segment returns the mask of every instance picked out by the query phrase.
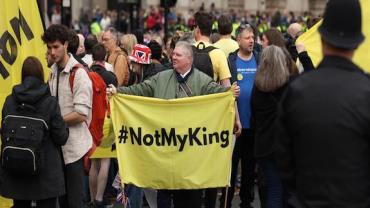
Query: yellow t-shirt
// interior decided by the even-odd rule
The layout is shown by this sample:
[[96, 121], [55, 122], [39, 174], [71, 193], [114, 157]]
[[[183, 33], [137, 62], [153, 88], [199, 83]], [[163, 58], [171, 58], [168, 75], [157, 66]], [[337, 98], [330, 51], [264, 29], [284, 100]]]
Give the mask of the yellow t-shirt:
[[[210, 58], [212, 63], [214, 74], [214, 80], [218, 82], [219, 81], [226, 79], [229, 79], [231, 76], [227, 61], [227, 59], [223, 51], [219, 49], [215, 49], [210, 52], [209, 53]], [[199, 41], [194, 44], [196, 46], [201, 42], [202, 42], [206, 45], [204, 46], [207, 47], [213, 45], [208, 42], [200, 41]]]
[[220, 49], [225, 53], [226, 57], [228, 57], [230, 53], [231, 53], [239, 49], [239, 45], [238, 44], [235, 40], [231, 39], [228, 38], [228, 39], [223, 38], [213, 44], [213, 46]]

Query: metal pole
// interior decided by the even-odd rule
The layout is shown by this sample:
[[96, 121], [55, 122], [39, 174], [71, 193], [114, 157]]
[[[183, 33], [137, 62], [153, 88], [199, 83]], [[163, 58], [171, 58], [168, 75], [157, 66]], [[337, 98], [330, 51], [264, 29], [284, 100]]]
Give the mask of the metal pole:
[[228, 186], [224, 187], [226, 188], [225, 195], [224, 208], [228, 207], [227, 206], [228, 194]]
[[164, 39], [165, 43], [167, 42], [168, 38], [168, 15], [169, 11], [168, 0], [164, 0], [164, 4], [165, 10], [164, 14], [165, 16], [164, 22], [165, 20], [164, 25]]
[[[41, 0], [37, 0], [37, 4], [39, 12], [39, 13], [42, 23], [44, 31], [46, 29], [45, 24], [45, 15], [44, 17], [45, 11], [45, 2], [43, 3], [41, 3]], [[1, 55], [1, 50], [0, 53]]]
[[61, 24], [64, 24], [64, 16], [65, 10], [64, 12], [63, 1], [65, 0], [62, 0], [61, 3], [60, 7], [61, 11]]

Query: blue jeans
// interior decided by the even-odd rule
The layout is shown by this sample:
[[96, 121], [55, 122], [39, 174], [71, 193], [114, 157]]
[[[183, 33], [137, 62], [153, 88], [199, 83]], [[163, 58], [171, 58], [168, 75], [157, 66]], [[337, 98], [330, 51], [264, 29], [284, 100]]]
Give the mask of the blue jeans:
[[283, 208], [284, 206], [284, 191], [281, 179], [279, 175], [277, 170], [276, 165], [272, 158], [268, 157], [265, 157], [258, 160], [258, 164], [262, 175], [263, 176], [266, 188], [266, 197], [265, 195], [266, 201], [265, 200], [266, 205], [265, 208]]
[[143, 189], [135, 186], [136, 185], [129, 184], [127, 185], [125, 185], [125, 192], [128, 198], [129, 198], [129, 202], [127, 208], [142, 208], [143, 200], [143, 193], [144, 195]]

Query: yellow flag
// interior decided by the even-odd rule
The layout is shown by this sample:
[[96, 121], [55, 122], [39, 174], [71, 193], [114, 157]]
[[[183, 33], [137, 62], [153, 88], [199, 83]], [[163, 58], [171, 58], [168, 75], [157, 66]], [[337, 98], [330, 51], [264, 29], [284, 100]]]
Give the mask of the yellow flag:
[[[39, 10], [37, 5], [37, 1], [33, 0], [2, 0], [0, 3], [0, 110], [2, 107], [6, 97], [10, 94], [13, 86], [21, 82], [21, 70], [23, 62], [28, 56], [34, 56], [38, 58], [44, 66], [45, 74], [45, 79], [48, 77], [48, 71], [46, 67], [45, 54], [46, 48], [41, 39], [41, 37], [43, 30], [42, 22], [39, 14]], [[0, 197], [0, 207], [8, 208], [12, 206], [12, 201]], [[0, 112], [0, 121], [1, 119], [1, 111]]]
[[141, 187], [148, 187], [156, 189], [195, 189], [213, 187], [224, 187], [229, 184], [231, 167], [231, 156], [233, 140], [233, 126], [235, 113], [234, 104], [234, 99], [231, 92], [189, 98], [166, 100], [125, 95], [116, 95], [110, 100], [114, 131], [116, 136], [117, 155], [120, 173], [123, 183], [131, 183]]
[[[354, 57], [353, 61], [365, 71], [370, 73], [370, 14], [370, 0], [360, 0], [362, 13], [362, 30], [365, 36], [365, 40], [356, 51]], [[317, 29], [321, 23], [321, 21], [318, 23], [305, 33], [300, 36], [297, 41], [303, 42], [306, 48], [308, 53], [316, 67], [319, 64], [323, 57], [321, 49], [321, 42], [319, 33]], [[339, 25], [343, 23], [338, 22]]]
[[[20, 83], [21, 77], [21, 70], [23, 62], [28, 56], [34, 56], [38, 58], [44, 66], [46, 80], [48, 77], [48, 72], [45, 58], [46, 48], [40, 37], [43, 33], [42, 19], [41, 20], [36, 0], [1, 0], [0, 3], [0, 80], [0, 107], [2, 110], [2, 107], [6, 97], [10, 94], [13, 86]], [[0, 120], [1, 118], [1, 111], [0, 112]]]

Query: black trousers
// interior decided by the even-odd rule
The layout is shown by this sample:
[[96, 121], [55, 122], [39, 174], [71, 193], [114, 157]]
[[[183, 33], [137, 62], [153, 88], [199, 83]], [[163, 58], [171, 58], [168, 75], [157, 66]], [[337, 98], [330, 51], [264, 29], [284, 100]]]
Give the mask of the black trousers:
[[[232, 169], [230, 185], [228, 192], [227, 201], [227, 208], [231, 208], [231, 203], [235, 192], [239, 161], [241, 161], [241, 185], [239, 194], [241, 201], [240, 208], [249, 208], [254, 199], [254, 183], [255, 175], [256, 161], [254, 155], [254, 139], [252, 135], [252, 131], [249, 129], [242, 129], [242, 133], [240, 137], [236, 139], [235, 145], [232, 158]], [[220, 201], [220, 207], [224, 208], [225, 192], [225, 188], [223, 188], [222, 195]]]
[[83, 193], [84, 189], [83, 187], [84, 179], [83, 158], [82, 158], [77, 161], [73, 163], [67, 164], [65, 167], [65, 175], [66, 191], [66, 195], [60, 198], [59, 202], [60, 208], [82, 208], [83, 206]]
[[[56, 208], [57, 198], [55, 197], [53, 198], [52, 198], [41, 200], [36, 200], [36, 208]], [[13, 208], [31, 208], [31, 205], [32, 201], [30, 200], [13, 200], [14, 204]]]
[[157, 201], [157, 207], [160, 208], [171, 208], [171, 197], [173, 200], [174, 208], [201, 208], [201, 201], [202, 193], [203, 189], [197, 189], [195, 190], [158, 190]]
[[205, 190], [205, 201], [204, 199], [205, 208], [215, 208], [216, 204], [218, 189], [219, 188], [208, 188], [206, 189]]

